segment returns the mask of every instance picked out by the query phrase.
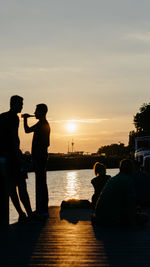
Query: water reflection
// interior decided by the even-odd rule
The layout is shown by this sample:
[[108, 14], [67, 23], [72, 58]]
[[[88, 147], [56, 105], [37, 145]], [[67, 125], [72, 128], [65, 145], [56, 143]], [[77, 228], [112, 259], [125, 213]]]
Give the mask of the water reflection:
[[78, 199], [79, 197], [79, 193], [78, 195], [79, 189], [79, 185], [77, 171], [72, 171], [67, 173], [66, 182], [65, 195], [65, 199], [69, 199], [73, 198]]

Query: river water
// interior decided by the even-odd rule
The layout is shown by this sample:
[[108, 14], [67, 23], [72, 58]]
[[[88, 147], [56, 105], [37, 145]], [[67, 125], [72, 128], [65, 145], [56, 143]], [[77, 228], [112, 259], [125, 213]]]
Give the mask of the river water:
[[[94, 176], [93, 170], [89, 169], [87, 170], [75, 170], [55, 171], [51, 171], [47, 172], [47, 181], [49, 193], [49, 206], [60, 206], [61, 202], [65, 200], [73, 198], [80, 199], [86, 199], [90, 201], [93, 193], [94, 192], [93, 187], [91, 184], [91, 180]], [[33, 211], [35, 208], [35, 174], [33, 173], [29, 173], [28, 175], [27, 184], [28, 191], [30, 198], [31, 204]], [[15, 223], [18, 219], [18, 215], [10, 200], [10, 223]], [[107, 169], [107, 174], [113, 176], [118, 172], [118, 169]]]

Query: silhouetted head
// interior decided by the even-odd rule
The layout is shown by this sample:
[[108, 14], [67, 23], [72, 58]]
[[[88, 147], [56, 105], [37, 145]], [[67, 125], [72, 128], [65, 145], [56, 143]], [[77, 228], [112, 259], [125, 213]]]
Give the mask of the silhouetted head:
[[21, 96], [15, 95], [11, 97], [10, 100], [10, 109], [16, 113], [20, 113], [23, 107], [23, 98]]
[[127, 159], [123, 159], [120, 163], [120, 172], [126, 174], [127, 175], [131, 175], [133, 170], [133, 162], [131, 160]]
[[46, 104], [38, 104], [36, 107], [36, 109], [34, 113], [36, 118], [39, 119], [47, 117], [46, 116], [46, 114], [48, 110], [48, 108]]
[[96, 162], [93, 167], [93, 169], [95, 173], [96, 177], [98, 175], [105, 175], [106, 173], [106, 169], [104, 165], [102, 163]]

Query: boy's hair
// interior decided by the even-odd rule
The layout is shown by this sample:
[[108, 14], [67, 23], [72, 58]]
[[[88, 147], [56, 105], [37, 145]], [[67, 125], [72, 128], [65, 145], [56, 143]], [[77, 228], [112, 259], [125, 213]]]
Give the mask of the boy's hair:
[[39, 112], [44, 115], [46, 115], [47, 111], [48, 113], [48, 109], [47, 105], [42, 103], [43, 104], [39, 104], [35, 107], [39, 108], [37, 109], [41, 111]]
[[131, 175], [133, 170], [133, 164], [132, 160], [128, 159], [123, 159], [122, 161], [121, 159], [120, 166], [120, 172], [121, 172], [127, 175]]
[[104, 165], [104, 164], [97, 162], [96, 162], [93, 167], [93, 169], [95, 173], [96, 177], [97, 175], [98, 174], [105, 174], [106, 173], [106, 169]]
[[13, 95], [10, 99], [10, 107], [12, 107], [18, 103], [23, 102], [23, 97], [17, 95]]

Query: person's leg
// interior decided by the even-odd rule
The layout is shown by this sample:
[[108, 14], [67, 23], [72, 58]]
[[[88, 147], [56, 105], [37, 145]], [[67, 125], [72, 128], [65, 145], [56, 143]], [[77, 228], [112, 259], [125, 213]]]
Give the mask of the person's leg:
[[18, 187], [19, 195], [20, 199], [23, 204], [26, 211], [29, 217], [30, 216], [32, 215], [32, 211], [29, 197], [27, 190], [26, 180], [24, 179], [20, 179], [20, 181], [18, 183]]
[[48, 212], [48, 192], [46, 180], [46, 171], [43, 167], [42, 169], [43, 166], [41, 166], [41, 168], [36, 171], [36, 208], [37, 212], [41, 213]]
[[36, 207], [36, 212], [39, 213], [40, 211], [41, 199], [40, 186], [41, 188], [40, 183], [40, 174], [38, 170], [36, 170], [35, 173], [35, 193]]
[[43, 213], [47, 213], [48, 211], [48, 192], [47, 183], [46, 170], [44, 167], [42, 171], [42, 176], [40, 177], [42, 177], [41, 181], [42, 179], [41, 188], [41, 210]]
[[12, 182], [10, 182], [9, 189], [9, 194], [13, 204], [15, 208], [19, 215], [20, 216], [24, 214], [24, 213], [21, 207], [18, 196], [16, 188], [16, 184]]
[[39, 213], [47, 213], [48, 211], [48, 191], [46, 177], [46, 163], [47, 157], [43, 157], [41, 160], [41, 158], [36, 161], [35, 164], [36, 183], [36, 211]]

